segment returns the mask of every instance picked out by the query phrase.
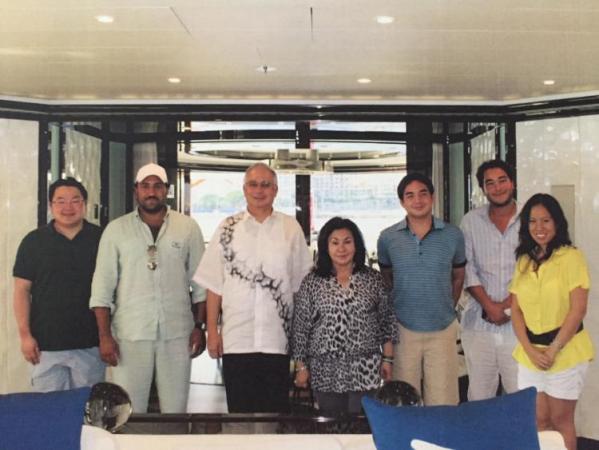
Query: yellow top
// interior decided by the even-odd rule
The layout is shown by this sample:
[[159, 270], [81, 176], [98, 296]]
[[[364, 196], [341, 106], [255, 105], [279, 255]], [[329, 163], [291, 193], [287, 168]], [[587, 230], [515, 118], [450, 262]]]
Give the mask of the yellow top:
[[[589, 289], [590, 283], [586, 261], [581, 251], [573, 247], [562, 247], [552, 253], [549, 259], [541, 264], [537, 272], [533, 270], [533, 263], [528, 256], [522, 256], [518, 259], [512, 280], [509, 287], [509, 291], [517, 296], [518, 305], [522, 311], [526, 325], [534, 334], [540, 334], [548, 332], [562, 325], [570, 308], [570, 292], [578, 287]], [[594, 351], [591, 339], [586, 328], [573, 337], [557, 355], [553, 366], [547, 371], [552, 373], [565, 370], [583, 362], [593, 359]], [[514, 358], [521, 364], [530, 369], [540, 371], [531, 361], [519, 342], [513, 353]], [[536, 347], [546, 347], [541, 344]]]

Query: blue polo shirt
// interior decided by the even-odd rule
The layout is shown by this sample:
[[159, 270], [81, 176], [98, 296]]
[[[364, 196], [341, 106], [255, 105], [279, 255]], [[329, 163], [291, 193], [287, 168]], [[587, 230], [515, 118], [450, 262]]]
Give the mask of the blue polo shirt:
[[456, 317], [452, 292], [452, 269], [466, 264], [464, 238], [460, 229], [437, 218], [433, 218], [432, 228], [421, 240], [410, 230], [406, 219], [382, 231], [378, 241], [378, 260], [381, 268], [393, 268], [393, 297], [395, 313], [401, 325], [413, 331], [422, 332], [440, 331], [450, 325]]

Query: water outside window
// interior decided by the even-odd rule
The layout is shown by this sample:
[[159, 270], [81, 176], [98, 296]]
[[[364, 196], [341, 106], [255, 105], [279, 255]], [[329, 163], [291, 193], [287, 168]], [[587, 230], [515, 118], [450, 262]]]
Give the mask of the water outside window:
[[[191, 215], [199, 224], [206, 241], [209, 241], [221, 221], [231, 215], [244, 210], [246, 203], [242, 192], [244, 172], [191, 171]], [[279, 190], [274, 205], [275, 209], [295, 217], [295, 174], [277, 174]]]
[[[385, 228], [403, 219], [405, 213], [397, 198], [396, 188], [399, 181], [405, 175], [404, 171], [390, 172], [348, 173], [321, 173], [311, 175], [312, 225], [312, 241], [314, 246], [317, 234], [323, 224], [333, 216], [341, 216], [349, 218], [356, 222], [363, 233], [369, 256], [376, 251], [376, 242], [381, 231]], [[206, 241], [211, 238], [218, 225], [224, 218], [246, 208], [242, 190], [243, 172], [191, 171], [191, 215], [200, 225]], [[275, 200], [275, 209], [295, 217], [295, 175], [286, 173], [278, 173], [279, 192]]]
[[364, 237], [368, 255], [372, 257], [376, 250], [376, 243], [379, 235], [382, 230], [404, 218], [405, 212], [399, 203], [396, 192], [397, 185], [406, 172], [402, 171], [389, 172], [345, 173], [325, 173], [312, 175], [311, 179], [312, 197], [312, 228], [314, 237], [326, 221], [335, 216], [341, 216], [353, 220], [359, 227]]

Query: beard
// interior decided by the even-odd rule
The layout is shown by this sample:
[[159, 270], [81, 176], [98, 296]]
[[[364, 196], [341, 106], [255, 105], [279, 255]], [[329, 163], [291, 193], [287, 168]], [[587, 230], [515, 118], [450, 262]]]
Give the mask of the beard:
[[[139, 202], [139, 207], [145, 212], [150, 214], [154, 214], [159, 212], [163, 210], [166, 206], [166, 201], [161, 201], [155, 197], [149, 197], [151, 198], [146, 198], [143, 202]], [[152, 199], [155, 200], [155, 204], [148, 201]]]
[[503, 207], [507, 206], [513, 202], [513, 198], [510, 196], [508, 199], [502, 202], [497, 202], [490, 199], [488, 199], [491, 206], [496, 207]]

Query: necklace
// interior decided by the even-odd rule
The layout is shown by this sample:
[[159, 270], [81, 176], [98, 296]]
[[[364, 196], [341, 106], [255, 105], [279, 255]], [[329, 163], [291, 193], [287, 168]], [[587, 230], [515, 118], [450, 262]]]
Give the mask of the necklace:
[[338, 275], [336, 278], [337, 283], [342, 287], [342, 288], [347, 290], [350, 286], [352, 278], [352, 276], [350, 272], [349, 276], [341, 278]]

